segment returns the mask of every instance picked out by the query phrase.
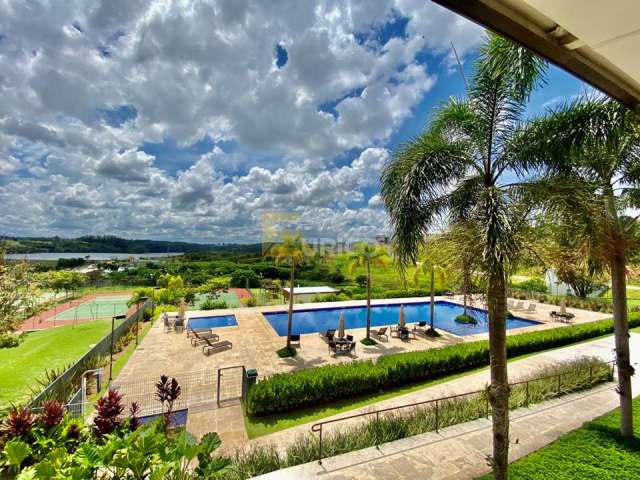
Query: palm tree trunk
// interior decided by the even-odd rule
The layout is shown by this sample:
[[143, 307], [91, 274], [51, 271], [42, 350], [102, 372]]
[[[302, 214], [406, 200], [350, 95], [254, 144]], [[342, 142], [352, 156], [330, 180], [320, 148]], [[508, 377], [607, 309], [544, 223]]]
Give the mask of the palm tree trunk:
[[294, 288], [294, 277], [295, 265], [293, 260], [291, 264], [290, 285], [289, 303], [288, 316], [288, 322], [287, 345], [287, 349], [291, 348], [292, 323], [293, 308]]
[[435, 287], [435, 283], [434, 279], [435, 273], [435, 269], [433, 265], [431, 266], [430, 289], [430, 330], [433, 331], [434, 329], [434, 307], [435, 309], [434, 301], [435, 291], [434, 293]]
[[464, 315], [467, 315], [468, 294], [470, 281], [469, 280], [469, 270], [466, 261], [463, 267], [463, 299]]
[[495, 480], [506, 480], [508, 467], [509, 429], [509, 390], [507, 368], [506, 333], [506, 286], [504, 270], [502, 265], [498, 265], [489, 275], [489, 281], [487, 298], [488, 302], [491, 383], [488, 393], [492, 409], [493, 437], [493, 454], [492, 463]]
[[369, 339], [370, 337], [371, 313], [371, 275], [370, 262], [367, 262], [367, 313], [366, 334], [366, 338]]
[[622, 437], [633, 437], [633, 429], [632, 392], [631, 380], [634, 370], [630, 363], [629, 332], [627, 314], [625, 252], [623, 246], [618, 245], [610, 266], [611, 270], [613, 314], [614, 320], [615, 346], [618, 377], [618, 391], [620, 398], [620, 429]]

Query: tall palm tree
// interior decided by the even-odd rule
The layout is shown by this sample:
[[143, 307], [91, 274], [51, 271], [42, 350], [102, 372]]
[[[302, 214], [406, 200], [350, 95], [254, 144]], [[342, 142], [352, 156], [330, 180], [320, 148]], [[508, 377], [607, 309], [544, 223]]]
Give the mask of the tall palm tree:
[[413, 278], [415, 285], [419, 284], [421, 275], [428, 275], [430, 279], [430, 327], [426, 334], [433, 336], [437, 336], [438, 334], [434, 327], [435, 307], [435, 280], [437, 275], [439, 284], [442, 286], [446, 284], [447, 280], [447, 272], [446, 258], [444, 262], [438, 260], [438, 257], [442, 258], [442, 249], [438, 248], [437, 242], [430, 243], [421, 261], [417, 262], [417, 268], [415, 269]]
[[631, 376], [635, 372], [630, 363], [626, 289], [626, 263], [630, 250], [637, 246], [637, 218], [630, 218], [624, 214], [626, 208], [640, 208], [640, 116], [612, 100], [601, 98], [583, 98], [563, 106], [530, 124], [522, 133], [522, 152], [526, 161], [545, 164], [550, 183], [556, 187], [550, 190], [550, 213], [568, 229], [569, 235], [577, 241], [593, 265], [601, 264], [608, 268], [611, 278], [611, 283], [621, 416], [620, 421], [621, 435], [629, 437], [633, 435]]
[[369, 244], [359, 244], [356, 248], [349, 256], [349, 271], [351, 274], [356, 267], [365, 267], [367, 276], [367, 312], [366, 335], [367, 341], [370, 341], [371, 314], [371, 265], [385, 266], [388, 255], [384, 248]]
[[519, 202], [527, 183], [508, 184], [504, 177], [505, 170], [521, 171], [529, 165], [521, 165], [512, 142], [522, 116], [526, 100], [545, 64], [533, 54], [493, 34], [484, 45], [465, 98], [453, 98], [438, 109], [422, 134], [399, 148], [383, 172], [381, 192], [393, 227], [393, 242], [398, 263], [404, 267], [414, 263], [429, 231], [443, 215], [453, 224], [464, 220], [475, 231], [483, 269], [487, 279], [491, 382], [488, 392], [492, 408], [493, 436], [493, 450], [492, 461], [495, 479], [506, 479], [508, 466], [509, 422], [508, 402], [509, 394], [506, 347], [506, 272], [518, 249], [517, 232], [527, 213]]
[[276, 265], [287, 264], [290, 266], [290, 285], [289, 298], [288, 319], [287, 342], [286, 346], [287, 350], [291, 350], [292, 319], [293, 313], [294, 288], [295, 272], [296, 266], [301, 265], [305, 260], [309, 253], [309, 247], [300, 234], [294, 235], [285, 235], [283, 239], [282, 243], [274, 245], [269, 252], [274, 256]]

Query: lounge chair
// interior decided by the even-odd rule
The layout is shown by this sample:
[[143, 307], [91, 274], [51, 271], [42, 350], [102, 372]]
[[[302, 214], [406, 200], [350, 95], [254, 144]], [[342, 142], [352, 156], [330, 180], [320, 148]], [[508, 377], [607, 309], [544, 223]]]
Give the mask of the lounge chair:
[[297, 343], [299, 346], [300, 344], [301, 338], [300, 334], [292, 334], [290, 339], [291, 343]]
[[211, 331], [211, 328], [201, 328], [195, 329], [188, 323], [187, 322], [186, 328], [187, 336], [188, 338], [195, 335], [194, 334], [195, 332], [199, 333], [199, 334]]
[[191, 346], [195, 347], [208, 341], [216, 342], [219, 341], [219, 335], [210, 331], [208, 332], [199, 332], [192, 330], [193, 336], [190, 340], [191, 340]]
[[530, 303], [524, 313], [536, 313], [536, 304], [532, 303]]
[[168, 332], [173, 329], [173, 325], [169, 320], [168, 316], [165, 314], [163, 314], [163, 318], [164, 330], [166, 332]]
[[508, 299], [507, 302], [507, 307], [513, 309], [514, 307], [514, 300]]
[[421, 321], [416, 324], [413, 327], [414, 332], [417, 331], [421, 331], [426, 329], [427, 323], [426, 321]]
[[524, 303], [523, 301], [519, 301], [515, 303], [512, 308], [515, 310], [522, 310], [524, 307]]
[[375, 331], [371, 332], [372, 335], [379, 338], [384, 337], [385, 337], [385, 340], [388, 341], [388, 335], [387, 333], [388, 327], [382, 327]]
[[207, 345], [203, 346], [203, 354], [208, 355], [212, 352], [229, 349], [233, 348], [232, 347], [232, 342], [227, 340], [219, 342], [211, 343], [207, 340]]

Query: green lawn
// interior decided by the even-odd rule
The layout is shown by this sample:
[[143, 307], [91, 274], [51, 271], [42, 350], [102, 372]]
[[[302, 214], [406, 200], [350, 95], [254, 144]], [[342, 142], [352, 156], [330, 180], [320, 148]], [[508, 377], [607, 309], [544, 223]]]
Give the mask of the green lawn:
[[[635, 479], [640, 478], [640, 415], [636, 414], [634, 418], [634, 438], [626, 440], [619, 437], [619, 410], [617, 409], [602, 417], [586, 424], [581, 428], [569, 433], [547, 446], [512, 464], [509, 471], [509, 478], [513, 480], [544, 480], [553, 478], [554, 480]], [[634, 412], [640, 411], [640, 396], [634, 400]], [[482, 478], [492, 479], [491, 475]]]
[[0, 409], [5, 407], [10, 403], [16, 403], [26, 400], [29, 396], [30, 386], [35, 385], [37, 379], [43, 378], [46, 369], [60, 368], [73, 362], [83, 354], [109, 331], [111, 322], [107, 320], [97, 320], [92, 322], [76, 325], [75, 328], [71, 325], [27, 334], [24, 342], [17, 347], [0, 349]]

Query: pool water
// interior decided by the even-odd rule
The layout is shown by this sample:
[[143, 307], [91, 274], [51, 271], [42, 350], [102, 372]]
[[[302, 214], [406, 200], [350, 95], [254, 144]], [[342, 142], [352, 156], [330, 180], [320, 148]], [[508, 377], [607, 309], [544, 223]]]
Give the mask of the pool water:
[[188, 327], [195, 329], [220, 328], [220, 327], [235, 326], [238, 324], [234, 315], [224, 315], [220, 316], [192, 317], [188, 321]]
[[[344, 313], [346, 329], [362, 328], [366, 327], [366, 306], [359, 306], [293, 311], [292, 334], [304, 334], [318, 332], [324, 332], [328, 329], [337, 329], [340, 313]], [[435, 327], [460, 336], [469, 335], [488, 332], [487, 311], [468, 307], [467, 312], [478, 320], [477, 324], [462, 324], [455, 321], [456, 317], [464, 312], [464, 308], [460, 305], [444, 301], [435, 301], [434, 322]], [[383, 305], [372, 305], [371, 310], [371, 323], [372, 327], [396, 325], [399, 318], [400, 304], [387, 304]], [[407, 324], [423, 321], [429, 322], [429, 302], [404, 304], [404, 311], [405, 320]], [[288, 313], [284, 312], [263, 313], [279, 336], [287, 336]], [[507, 329], [534, 326], [540, 322], [513, 317], [507, 320]]]

